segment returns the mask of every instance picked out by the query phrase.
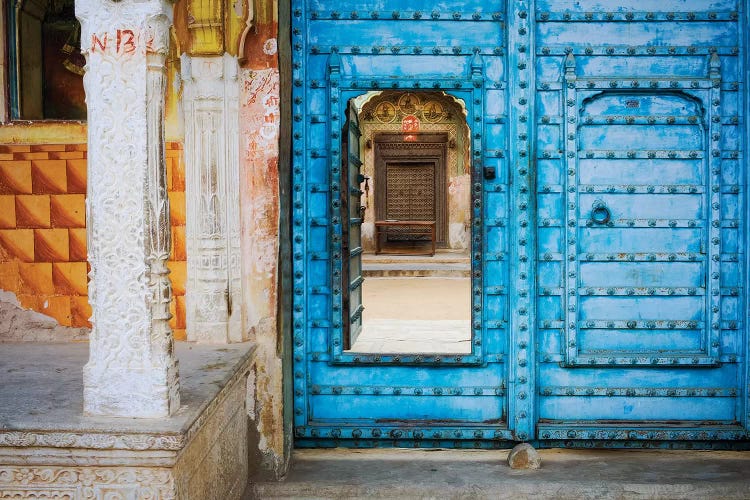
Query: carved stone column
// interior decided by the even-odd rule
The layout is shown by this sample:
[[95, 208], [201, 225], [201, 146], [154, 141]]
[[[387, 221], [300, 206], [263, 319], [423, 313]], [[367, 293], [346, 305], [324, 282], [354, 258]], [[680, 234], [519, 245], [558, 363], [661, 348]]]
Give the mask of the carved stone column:
[[165, 59], [168, 49], [172, 7], [168, 2], [157, 0], [140, 1], [76, 0], [75, 9], [82, 26], [82, 48], [87, 60], [84, 82], [88, 111], [88, 172], [87, 217], [88, 254], [90, 266], [89, 298], [93, 311], [89, 362], [84, 368], [84, 410], [87, 414], [130, 417], [166, 417], [179, 408], [178, 370], [174, 356], [169, 307], [172, 298], [171, 285], [166, 264], [171, 245], [164, 148]]
[[183, 85], [183, 102], [185, 130], [186, 194], [187, 223], [186, 230], [187, 268], [186, 306], [187, 338], [191, 341], [214, 343], [242, 341], [239, 197], [239, 87], [237, 58], [228, 54], [221, 56], [191, 56], [184, 54], [181, 62]]

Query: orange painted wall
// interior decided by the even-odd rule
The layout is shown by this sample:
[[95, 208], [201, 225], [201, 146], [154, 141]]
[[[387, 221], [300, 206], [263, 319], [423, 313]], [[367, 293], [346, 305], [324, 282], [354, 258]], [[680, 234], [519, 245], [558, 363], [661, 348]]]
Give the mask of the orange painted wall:
[[[87, 170], [85, 144], [48, 144], [28, 145], [0, 145], [0, 289], [14, 293], [23, 307], [51, 316], [64, 326], [86, 327], [91, 313], [87, 298], [87, 279], [85, 201]], [[172, 326], [176, 339], [185, 339], [185, 197], [184, 164], [181, 143], [169, 142], [166, 151], [173, 240], [172, 259], [169, 263], [174, 293]]]

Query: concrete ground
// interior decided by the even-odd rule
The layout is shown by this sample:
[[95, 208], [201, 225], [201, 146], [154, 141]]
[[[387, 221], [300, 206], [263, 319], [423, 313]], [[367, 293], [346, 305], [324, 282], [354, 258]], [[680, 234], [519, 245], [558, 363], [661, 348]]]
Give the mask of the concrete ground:
[[411, 277], [401, 278], [381, 277], [379, 278], [365, 278], [363, 285], [363, 304], [365, 308], [363, 315], [364, 320], [373, 319], [436, 320], [469, 320], [471, 303], [471, 283], [469, 278]]
[[366, 450], [349, 449], [309, 450], [295, 450], [291, 471], [285, 481], [276, 483], [259, 483], [254, 486], [255, 499], [348, 499], [352, 498], [433, 499], [534, 499], [543, 498], [566, 499], [648, 499], [750, 499], [750, 452], [704, 451], [582, 450], [541, 450], [542, 468], [538, 470], [511, 470], [505, 462], [509, 451], [376, 449]]

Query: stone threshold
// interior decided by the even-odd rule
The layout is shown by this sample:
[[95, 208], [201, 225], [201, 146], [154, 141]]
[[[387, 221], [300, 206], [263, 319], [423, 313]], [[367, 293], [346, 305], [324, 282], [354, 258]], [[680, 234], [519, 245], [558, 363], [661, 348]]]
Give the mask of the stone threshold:
[[542, 462], [539, 470], [512, 470], [507, 463], [508, 450], [472, 450], [340, 449], [300, 449], [293, 452], [291, 469], [284, 482], [262, 482], [254, 485], [253, 499], [314, 499], [347, 498], [422, 499], [515, 499], [535, 498], [574, 499], [596, 498], [745, 499], [750, 495], [750, 453], [723, 451], [611, 450], [567, 450], [557, 449], [539, 450]]
[[83, 415], [82, 369], [88, 358], [88, 343], [3, 343], [0, 348], [0, 498], [25, 498], [40, 494], [45, 498], [102, 498], [114, 492], [126, 498], [199, 498], [202, 490], [209, 497], [218, 492], [225, 498], [239, 498], [247, 484], [248, 379], [253, 371], [255, 344], [205, 345], [177, 342], [175, 348], [180, 374], [181, 408], [170, 418], [150, 419], [90, 417]]

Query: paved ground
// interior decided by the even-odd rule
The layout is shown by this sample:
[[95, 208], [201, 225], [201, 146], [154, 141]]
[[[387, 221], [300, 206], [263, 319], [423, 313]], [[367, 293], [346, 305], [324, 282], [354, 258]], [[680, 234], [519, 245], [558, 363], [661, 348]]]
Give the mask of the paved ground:
[[254, 490], [255, 498], [324, 499], [364, 498], [423, 499], [523, 499], [527, 498], [586, 499], [612, 498], [709, 499], [750, 499], [750, 452], [643, 451], [603, 450], [541, 450], [543, 463], [541, 470], [511, 470], [506, 463], [507, 451], [374, 449], [370, 450], [333, 449], [329, 450], [296, 450], [292, 469], [284, 482], [256, 484]]
[[412, 353], [417, 354], [434, 353], [467, 354], [471, 353], [471, 333], [469, 320], [418, 320], [370, 319], [364, 322], [362, 331], [351, 349], [353, 352], [374, 353]]

